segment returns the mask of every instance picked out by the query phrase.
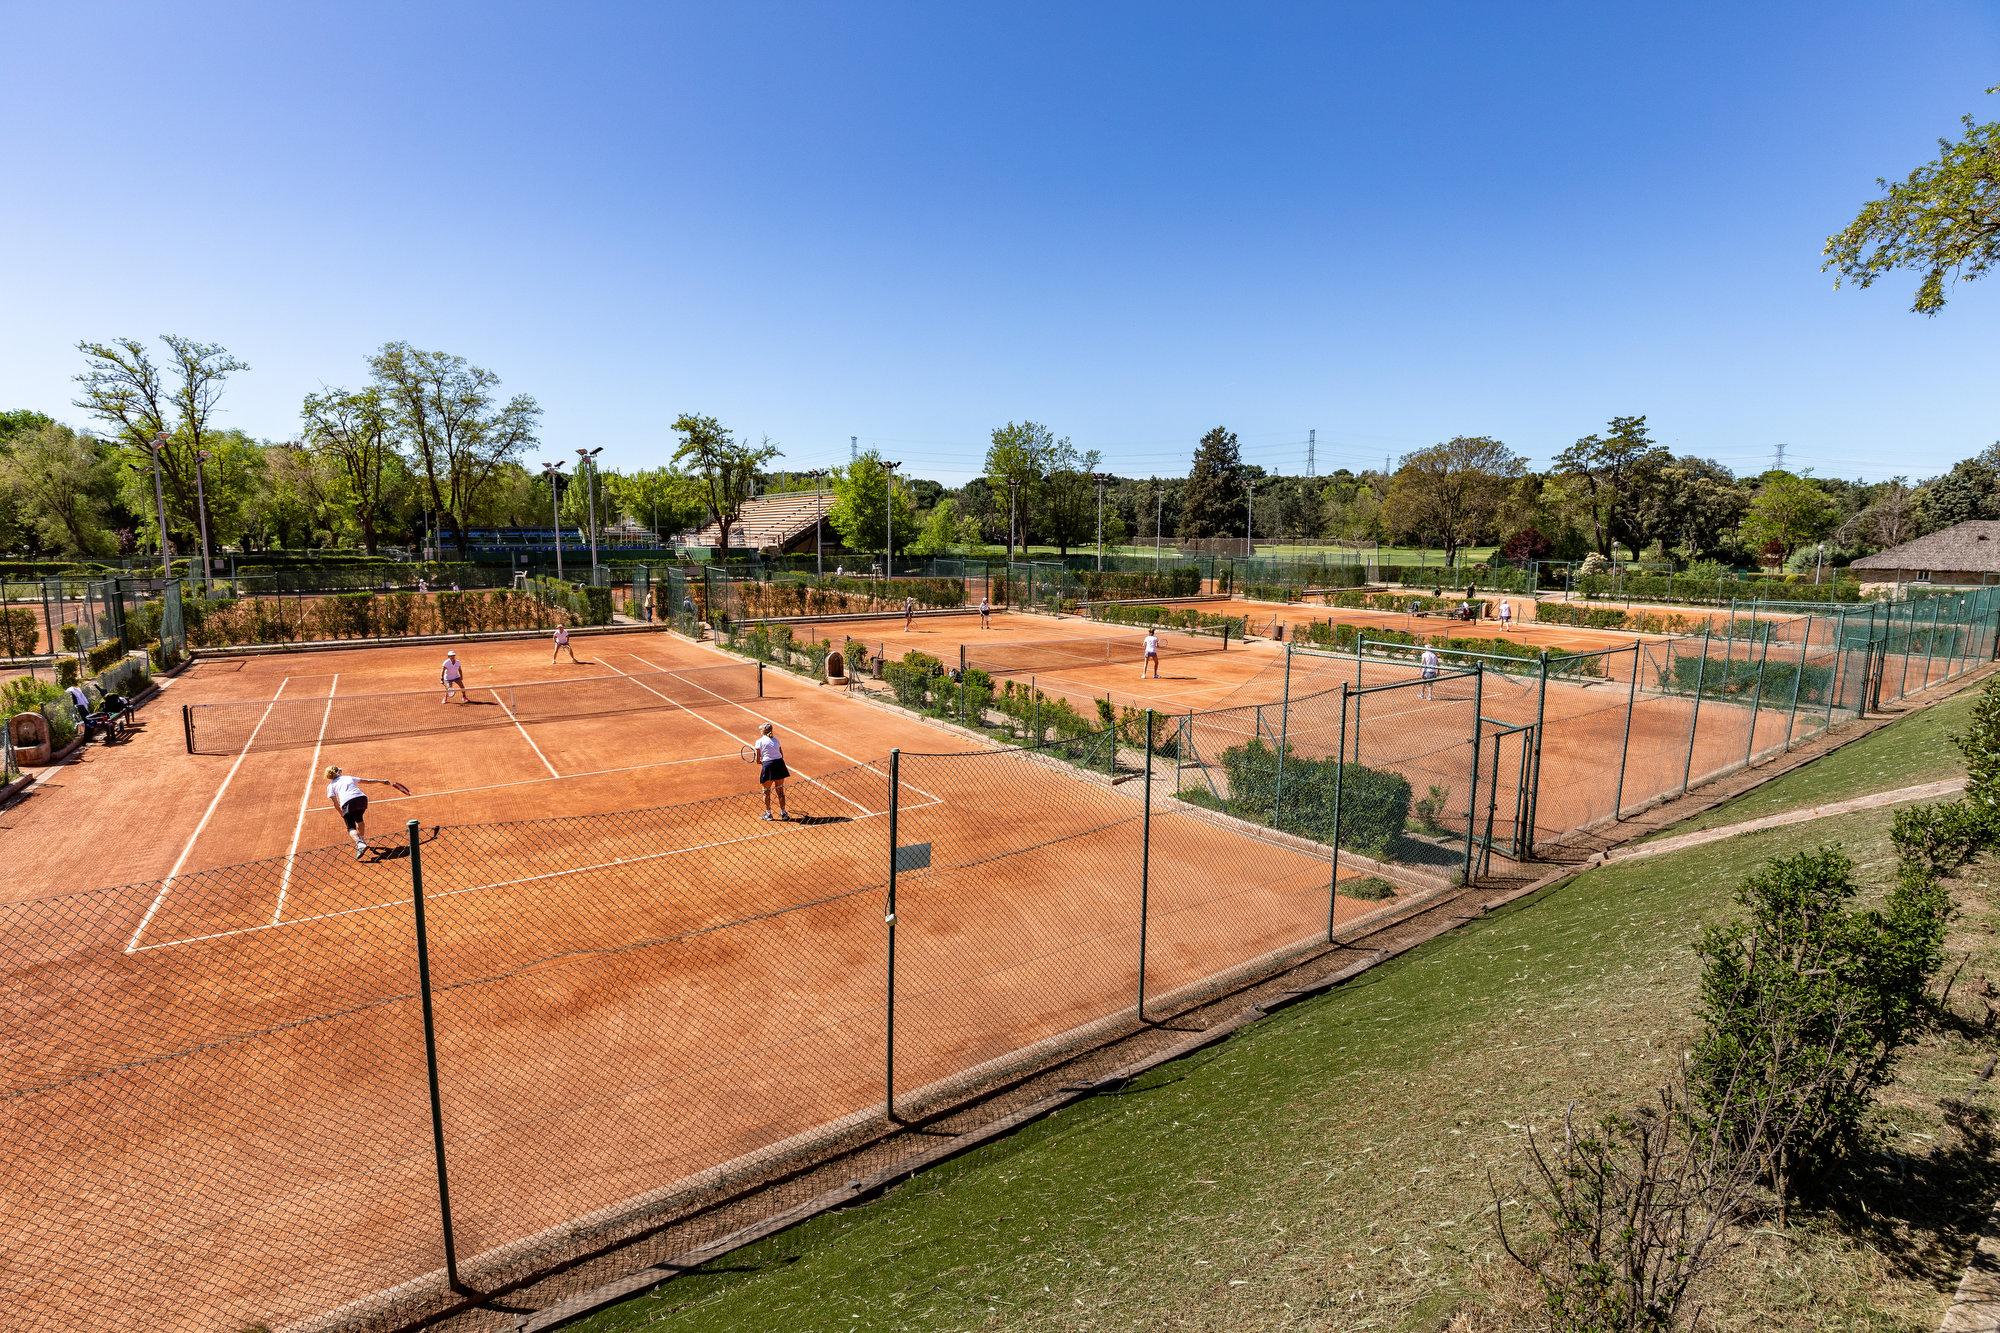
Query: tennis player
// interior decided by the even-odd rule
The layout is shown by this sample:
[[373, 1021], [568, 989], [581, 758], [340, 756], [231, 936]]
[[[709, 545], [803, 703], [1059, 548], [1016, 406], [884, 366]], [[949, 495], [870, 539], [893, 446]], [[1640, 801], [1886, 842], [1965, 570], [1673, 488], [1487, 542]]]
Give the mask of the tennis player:
[[449, 702], [454, 692], [458, 694], [461, 703], [470, 702], [463, 685], [463, 668], [454, 650], [448, 650], [441, 667], [441, 683], [445, 691], [440, 702]]
[[979, 606], [979, 611], [982, 630], [990, 629], [990, 602], [986, 596], [982, 596]]
[[1499, 603], [1497, 616], [1501, 630], [1504, 634], [1508, 630], [1513, 614], [1511, 603], [1508, 599], [1503, 598]]
[[1141, 678], [1145, 679], [1147, 667], [1150, 663], [1155, 680], [1159, 675], [1159, 637], [1155, 628], [1149, 628], [1144, 641]]
[[777, 795], [778, 820], [790, 820], [786, 805], [785, 784], [790, 775], [771, 723], [767, 721], [760, 725], [754, 747], [759, 764], [759, 780], [763, 789], [765, 809], [761, 819], [768, 821], [773, 818], [771, 807], [773, 790]]
[[406, 795], [410, 792], [405, 785], [390, 780], [358, 778], [344, 773], [338, 766], [329, 766], [325, 771], [328, 799], [340, 814], [353, 841], [357, 860], [364, 857], [368, 850], [365, 833], [365, 814], [369, 799], [360, 789], [365, 785], [384, 785]]
[[914, 601], [913, 596], [906, 596], [903, 610], [906, 633], [911, 631], [913, 622], [914, 609]]
[[1421, 673], [1420, 699], [1431, 700], [1433, 696], [1433, 684], [1440, 674], [1440, 659], [1434, 648], [1427, 645], [1421, 656]]
[[568, 651], [572, 662], [577, 663], [570, 640], [570, 636], [566, 625], [560, 623], [555, 627], [553, 636], [554, 648], [551, 659], [553, 665], [564, 651]]

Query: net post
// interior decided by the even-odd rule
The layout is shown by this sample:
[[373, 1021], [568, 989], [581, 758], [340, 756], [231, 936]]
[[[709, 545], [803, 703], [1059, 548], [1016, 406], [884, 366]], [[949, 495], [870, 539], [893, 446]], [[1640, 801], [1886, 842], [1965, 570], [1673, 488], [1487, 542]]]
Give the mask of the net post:
[[765, 698], [764, 685], [764, 662], [760, 660], [757, 663], [757, 698]]
[[1692, 755], [1697, 734], [1698, 721], [1703, 690], [1705, 686], [1706, 663], [1708, 659], [1712, 624], [1704, 627], [1702, 655], [1698, 666], [1697, 689], [1691, 714], [1682, 787], [1677, 795], [1685, 795], [1691, 782]]
[[895, 1111], [895, 1032], [898, 822], [900, 787], [900, 748], [891, 748], [890, 755], [888, 830], [889, 860], [885, 922], [886, 932], [885, 1045], [884, 1073], [885, 1077], [885, 1118], [893, 1123], [901, 1123]]
[[438, 1065], [436, 1033], [421, 864], [420, 821], [411, 818], [406, 824], [409, 840], [413, 912], [430, 1113], [444, 1255], [448, 1287], [455, 1292], [466, 1293], [458, 1272], [454, 1229], [451, 1212]]
[[191, 705], [184, 703], [181, 708], [184, 731], [186, 753], [191, 754], [196, 753], [195, 746], [194, 726]]
[[[1472, 725], [1466, 833], [1464, 843], [1463, 883], [1470, 884], [1473, 877], [1473, 846], [1477, 814], [1478, 786], [1482, 723], [1484, 662], [1474, 662], [1474, 703]], [[1357, 733], [1359, 725], [1359, 712], [1357, 699]]]
[[1149, 899], [1153, 768], [1155, 744], [1155, 711], [1148, 706], [1145, 715], [1145, 764], [1142, 800], [1142, 845], [1138, 937], [1137, 998], [1137, 1020], [1145, 1023], [1146, 989], [1147, 935]]
[[1341, 681], [1340, 715], [1335, 756], [1336, 765], [1332, 815], [1331, 846], [1327, 924], [1327, 944], [1333, 943], [1336, 930], [1337, 889], [1343, 790], [1344, 786], [1346, 713], [1350, 686]]

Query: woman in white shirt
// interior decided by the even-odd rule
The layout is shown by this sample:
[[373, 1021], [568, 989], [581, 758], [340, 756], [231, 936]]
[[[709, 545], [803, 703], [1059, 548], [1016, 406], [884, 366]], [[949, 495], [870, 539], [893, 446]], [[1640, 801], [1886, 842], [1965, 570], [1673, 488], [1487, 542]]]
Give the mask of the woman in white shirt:
[[572, 662], [577, 663], [566, 625], [559, 624], [555, 627], [553, 636], [554, 648], [551, 659], [551, 664], [555, 663], [564, 651], [568, 651]]
[[458, 693], [461, 703], [469, 702], [463, 686], [463, 668], [454, 650], [448, 650], [441, 668], [441, 681], [444, 691], [442, 702], [449, 702], [454, 692]]
[[777, 819], [790, 820], [786, 805], [785, 784], [790, 775], [782, 753], [781, 745], [774, 736], [772, 724], [768, 721], [761, 724], [754, 748], [760, 766], [759, 780], [764, 792], [765, 809], [761, 819], [768, 821], [773, 818], [771, 806], [774, 789], [777, 797]]
[[1159, 678], [1159, 639], [1156, 629], [1149, 628], [1144, 640], [1141, 678], [1145, 679], [1147, 664], [1151, 665], [1154, 678]]
[[386, 785], [407, 796], [409, 789], [401, 784], [390, 780], [360, 778], [345, 774], [338, 766], [329, 766], [325, 771], [328, 799], [341, 816], [355, 847], [356, 860], [365, 856], [368, 850], [365, 834], [365, 814], [368, 798], [360, 789], [365, 785]]
[[1420, 699], [1429, 700], [1433, 698], [1433, 684], [1440, 674], [1440, 659], [1434, 648], [1427, 644], [1421, 655], [1421, 674]]
[[1498, 618], [1501, 630], [1504, 634], [1510, 625], [1513, 614], [1511, 603], [1508, 599], [1503, 598], [1498, 605]]

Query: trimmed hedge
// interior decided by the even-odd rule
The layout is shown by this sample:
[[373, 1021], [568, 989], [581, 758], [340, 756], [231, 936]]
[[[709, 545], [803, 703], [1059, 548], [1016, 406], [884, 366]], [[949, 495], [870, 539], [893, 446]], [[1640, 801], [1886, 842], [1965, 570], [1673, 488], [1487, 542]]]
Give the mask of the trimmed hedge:
[[183, 603], [189, 645], [207, 647], [409, 637], [552, 628], [559, 618], [557, 612], [532, 595], [508, 588], [454, 593], [333, 594], [307, 599], [297, 597], [189, 599]]
[[[582, 584], [546, 576], [531, 576], [526, 581], [527, 595], [543, 606], [566, 612], [571, 624], [593, 626], [609, 624], [613, 618], [613, 602], [610, 587]], [[438, 596], [449, 597], [472, 595], [446, 593]]]
[[0, 657], [21, 657], [34, 655], [39, 643], [37, 618], [31, 610], [20, 608], [10, 608], [0, 611]]
[[1247, 617], [1222, 615], [1189, 608], [1169, 608], [1161, 606], [1096, 604], [1090, 607], [1091, 619], [1104, 623], [1172, 628], [1198, 633], [1222, 634], [1239, 641], [1245, 637]]
[[1090, 600], [1188, 596], [1198, 595], [1202, 590], [1203, 576], [1199, 566], [1183, 566], [1157, 571], [1081, 571], [1075, 576], [1081, 581], [1086, 597]]
[[[1657, 672], [1660, 690], [1668, 693], [1694, 695], [1698, 687], [1703, 698], [1731, 695], [1750, 696], [1758, 692], [1759, 662], [1732, 658], [1707, 658], [1698, 655], [1675, 657]], [[1768, 658], [1762, 665], [1761, 707], [1769, 707], [1779, 699], [1790, 705], [1795, 677], [1800, 705], [1824, 704], [1832, 697], [1835, 667], [1808, 663], [1802, 666], [1795, 658], [1783, 661]]]
[[842, 575], [812, 576], [782, 574], [765, 581], [730, 580], [725, 588], [718, 583], [718, 598], [734, 605], [742, 618], [772, 618], [876, 612], [900, 612], [906, 596], [923, 609], [947, 609], [965, 606], [967, 588], [963, 579], [935, 578], [895, 578], [887, 580]]
[[[1477, 637], [1447, 637], [1427, 640], [1403, 631], [1341, 623], [1313, 622], [1295, 627], [1295, 642], [1342, 651], [1354, 651], [1359, 639], [1366, 637], [1372, 649], [1385, 656], [1418, 659], [1426, 645], [1437, 650], [1448, 666], [1451, 654], [1478, 654], [1483, 657], [1507, 659], [1498, 663], [1486, 661], [1486, 669], [1518, 674], [1538, 670], [1542, 650], [1513, 639]], [[1592, 657], [1566, 658], [1562, 670], [1565, 674], [1601, 676], [1607, 673], [1603, 660]]]
[[1704, 575], [1630, 575], [1607, 573], [1578, 576], [1573, 589], [1587, 599], [1606, 598], [1682, 603], [1697, 605], [1726, 605], [1733, 600], [1759, 600], [1825, 602], [1859, 602], [1865, 600], [1859, 584], [1851, 579], [1838, 577], [1818, 584], [1795, 578], [1744, 578], [1718, 579]]
[[[1401, 837], [1409, 817], [1413, 793], [1407, 780], [1398, 774], [1332, 759], [1317, 760], [1300, 757], [1289, 744], [1275, 748], [1259, 738], [1224, 750], [1219, 758], [1228, 780], [1228, 813], [1331, 845], [1334, 828], [1335, 788], [1339, 786], [1339, 845], [1374, 854], [1387, 854]], [[1283, 761], [1282, 788], [1279, 784], [1279, 760]]]

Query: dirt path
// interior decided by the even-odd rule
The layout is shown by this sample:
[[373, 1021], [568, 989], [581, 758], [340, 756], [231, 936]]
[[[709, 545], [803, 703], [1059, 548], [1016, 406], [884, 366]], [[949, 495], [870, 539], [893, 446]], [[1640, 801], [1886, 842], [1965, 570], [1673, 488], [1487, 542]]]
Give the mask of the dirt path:
[[1845, 800], [1783, 812], [1721, 827], [1712, 828], [1612, 851], [1605, 859], [1610, 862], [1651, 857], [1706, 844], [1742, 834], [1887, 806], [1951, 796], [1965, 788], [1965, 778], [1955, 778], [1869, 794]]

